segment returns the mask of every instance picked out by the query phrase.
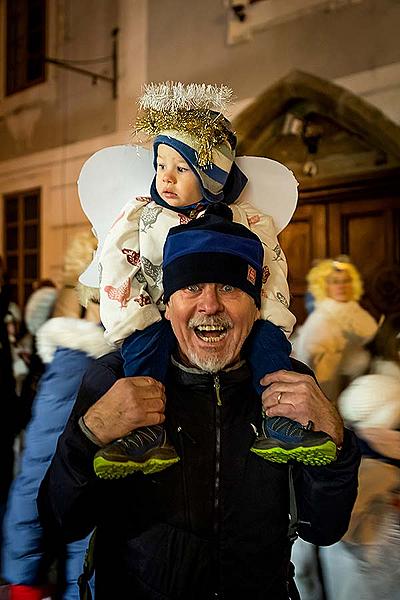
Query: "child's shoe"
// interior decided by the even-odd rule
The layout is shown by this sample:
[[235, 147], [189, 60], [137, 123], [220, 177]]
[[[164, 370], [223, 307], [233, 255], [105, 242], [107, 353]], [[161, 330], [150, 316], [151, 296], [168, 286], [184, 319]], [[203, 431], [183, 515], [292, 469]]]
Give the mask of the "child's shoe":
[[94, 471], [99, 478], [108, 479], [122, 478], [134, 472], [141, 471], [145, 474], [153, 473], [167, 468], [177, 462], [179, 458], [174, 448], [167, 440], [165, 429], [163, 425], [158, 425], [137, 429], [127, 436], [116, 441], [99, 450], [96, 454], [94, 460]]
[[335, 444], [330, 436], [324, 432], [320, 431], [312, 431], [309, 427], [305, 427], [297, 422], [284, 417], [264, 417], [262, 423], [262, 433], [258, 435], [251, 449], [252, 452], [267, 460], [274, 462], [286, 463], [290, 460], [295, 460], [307, 465], [320, 466], [328, 464], [334, 461], [337, 455], [337, 449]]

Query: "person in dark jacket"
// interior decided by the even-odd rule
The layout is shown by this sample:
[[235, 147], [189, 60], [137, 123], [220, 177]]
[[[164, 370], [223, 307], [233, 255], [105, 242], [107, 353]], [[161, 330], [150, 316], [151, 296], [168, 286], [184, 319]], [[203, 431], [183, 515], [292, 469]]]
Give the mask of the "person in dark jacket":
[[8, 280], [7, 274], [5, 270], [2, 257], [0, 255], [0, 378], [1, 400], [0, 441], [0, 530], [0, 549], [2, 545], [2, 526], [3, 518], [10, 486], [13, 478], [14, 460], [14, 442], [17, 431], [17, 422], [18, 400], [15, 387], [15, 380], [13, 375], [12, 360], [12, 356], [6, 322], [6, 318], [9, 311], [9, 307], [11, 299], [11, 290]]
[[[94, 559], [96, 570], [96, 600], [113, 598], [168, 599], [175, 600], [250, 597], [254, 599], [285, 600], [299, 598], [293, 587], [290, 556], [296, 510], [293, 501], [295, 493], [298, 517], [298, 534], [313, 544], [328, 545], [340, 539], [346, 530], [357, 491], [358, 450], [353, 434], [344, 430], [340, 415], [316, 384], [308, 368], [294, 360], [294, 372], [280, 371], [264, 376], [263, 406], [269, 416], [285, 416], [328, 433], [340, 449], [337, 460], [328, 466], [318, 467], [270, 463], [249, 452], [262, 417], [242, 348], [259, 313], [262, 263], [251, 268], [243, 250], [240, 224], [235, 235], [222, 235], [217, 220], [209, 235], [198, 242], [193, 253], [193, 224], [170, 229], [164, 251], [164, 298], [167, 305], [166, 317], [170, 322], [178, 343], [165, 386], [149, 377], [123, 377], [121, 357], [116, 353], [100, 359], [86, 374], [77, 401], [39, 492], [39, 513], [45, 526], [61, 533], [67, 542], [84, 537], [97, 525]], [[143, 446], [147, 443], [147, 426], [165, 423], [167, 437], [178, 451], [179, 461], [169, 469], [146, 475], [140, 473], [114, 481], [97, 479], [93, 469], [93, 457], [99, 447], [124, 437], [131, 430], [140, 428]], [[135, 448], [126, 447], [126, 460], [135, 459]], [[261, 244], [255, 235], [251, 243]]]

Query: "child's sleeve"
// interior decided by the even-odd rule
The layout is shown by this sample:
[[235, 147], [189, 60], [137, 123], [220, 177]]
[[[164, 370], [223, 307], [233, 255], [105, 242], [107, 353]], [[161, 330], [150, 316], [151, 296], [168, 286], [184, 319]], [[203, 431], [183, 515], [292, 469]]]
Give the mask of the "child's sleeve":
[[135, 198], [127, 203], [106, 236], [99, 260], [100, 266], [100, 317], [105, 329], [105, 339], [114, 344], [119, 344], [132, 333], [137, 330], [142, 330], [161, 319], [161, 315], [156, 303], [161, 298], [162, 289], [157, 288], [150, 290], [147, 279], [142, 272], [140, 250], [139, 227], [140, 217], [143, 209], [150, 200], [147, 198]]
[[272, 322], [283, 330], [287, 337], [291, 334], [296, 321], [295, 316], [289, 311], [289, 289], [287, 281], [287, 264], [285, 256], [278, 241], [272, 217], [262, 213], [249, 202], [240, 201], [231, 205], [234, 221], [239, 222], [246, 226], [259, 237], [264, 247], [264, 259], [261, 307], [261, 318]]

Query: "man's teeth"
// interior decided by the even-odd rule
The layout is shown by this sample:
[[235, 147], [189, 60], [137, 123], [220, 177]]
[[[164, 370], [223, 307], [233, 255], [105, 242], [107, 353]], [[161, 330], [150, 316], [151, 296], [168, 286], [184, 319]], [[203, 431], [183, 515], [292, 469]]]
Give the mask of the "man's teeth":
[[[209, 342], [213, 343], [217, 342], [221, 340], [225, 337], [227, 333], [227, 329], [222, 326], [208, 325], [200, 325], [195, 328], [197, 334], [200, 338]], [[215, 332], [216, 335], [209, 335], [210, 332]]]

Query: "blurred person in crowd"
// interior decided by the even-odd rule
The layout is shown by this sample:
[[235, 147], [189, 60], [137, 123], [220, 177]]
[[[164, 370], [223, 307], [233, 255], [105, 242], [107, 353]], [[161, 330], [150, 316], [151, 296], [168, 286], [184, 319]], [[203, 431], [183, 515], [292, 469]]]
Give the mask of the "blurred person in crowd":
[[[38, 600], [49, 597], [66, 600], [75, 600], [79, 598], [77, 579], [81, 572], [87, 541], [82, 540], [66, 546], [55, 528], [51, 531], [43, 529], [39, 522], [36, 504], [36, 497], [40, 483], [55, 450], [58, 437], [64, 428], [73, 404], [85, 370], [94, 359], [112, 350], [104, 340], [103, 329], [98, 325], [99, 317], [98, 307], [93, 303], [85, 309], [80, 305], [76, 288], [78, 276], [91, 260], [96, 241], [91, 233], [82, 233], [73, 240], [65, 256], [64, 284], [57, 297], [54, 313], [60, 316], [48, 320], [37, 331], [35, 326], [41, 321], [31, 305], [27, 317], [32, 330], [36, 332], [38, 354], [46, 366], [33, 405], [32, 418], [26, 430], [25, 445], [20, 472], [11, 486], [4, 523], [4, 545], [2, 551], [2, 576], [9, 582], [12, 600]], [[34, 292], [38, 294], [49, 287], [45, 287]], [[49, 304], [44, 302], [43, 307]]]
[[20, 408], [18, 416], [18, 427], [19, 431], [24, 430], [31, 417], [32, 402], [36, 394], [39, 381], [44, 371], [44, 364], [37, 351], [36, 342], [36, 335], [41, 326], [52, 316], [57, 296], [57, 290], [54, 284], [51, 280], [40, 280], [32, 286], [34, 290], [28, 299], [24, 313], [24, 320], [27, 331], [18, 344], [19, 351], [21, 358], [27, 365], [27, 373], [23, 380], [19, 394], [20, 398]]
[[10, 347], [13, 373], [15, 384], [16, 393], [19, 395], [22, 383], [28, 371], [27, 363], [24, 359], [22, 349], [20, 346], [20, 341], [25, 332], [21, 309], [19, 307], [16, 303], [11, 301], [9, 303], [7, 312], [5, 319]]
[[310, 269], [307, 278], [309, 291], [315, 299], [315, 308], [307, 318], [305, 322], [297, 331], [294, 340], [294, 355], [312, 368], [323, 391], [332, 401], [336, 401], [339, 394], [348, 382], [348, 378], [361, 374], [365, 369], [368, 355], [363, 350], [363, 346], [372, 339], [377, 329], [377, 324], [374, 318], [358, 304], [363, 292], [361, 277], [355, 266], [349, 261], [348, 257], [341, 256], [336, 259], [324, 259]]
[[[33, 328], [37, 330], [42, 323], [43, 312], [47, 313], [46, 319], [50, 316], [53, 305], [54, 305], [56, 292], [54, 283], [48, 279], [44, 279], [33, 282], [32, 286], [33, 292], [28, 299], [25, 309], [24, 314], [15, 302], [10, 302], [6, 318], [7, 327], [11, 350], [13, 370], [14, 377], [16, 382], [16, 392], [19, 397], [24, 384], [25, 379], [29, 376], [31, 356], [34, 351], [34, 338], [27, 324], [27, 320], [32, 323]], [[39, 297], [35, 298], [36, 291], [43, 287], [46, 291], [40, 293]], [[48, 310], [46, 309], [50, 301], [50, 306]], [[52, 296], [48, 299], [48, 293]], [[18, 410], [18, 416], [22, 412]], [[36, 318], [39, 322], [35, 323]], [[43, 305], [44, 302], [45, 307], [38, 305]]]
[[338, 400], [338, 406], [346, 422], [358, 434], [362, 458], [359, 479], [359, 491], [348, 531], [342, 541], [329, 548], [321, 549], [321, 559], [327, 591], [328, 600], [346, 600], [350, 598], [368, 600], [393, 600], [400, 597], [400, 312], [386, 317], [368, 348], [371, 354], [369, 373], [357, 378], [343, 391]]
[[[361, 276], [356, 268], [346, 256], [340, 256], [335, 259], [323, 259], [314, 264], [307, 276], [308, 290], [315, 300], [315, 306], [303, 325], [297, 329], [293, 341], [294, 356], [309, 365], [314, 371], [320, 386], [330, 400], [336, 402], [338, 395], [351, 378], [363, 373], [368, 363], [369, 355], [362, 347], [375, 335], [377, 324], [374, 318], [358, 304], [363, 292]], [[323, 600], [323, 584], [321, 578], [319, 558], [320, 548], [299, 539], [294, 545], [293, 554], [296, 571], [296, 581], [302, 597], [306, 600]]]
[[15, 382], [13, 374], [11, 350], [10, 345], [6, 321], [10, 303], [10, 289], [2, 257], [0, 257], [0, 378], [1, 400], [0, 441], [0, 548], [2, 544], [1, 526], [9, 489], [13, 477], [14, 457], [14, 440], [16, 432], [16, 413], [17, 399], [15, 389]]

